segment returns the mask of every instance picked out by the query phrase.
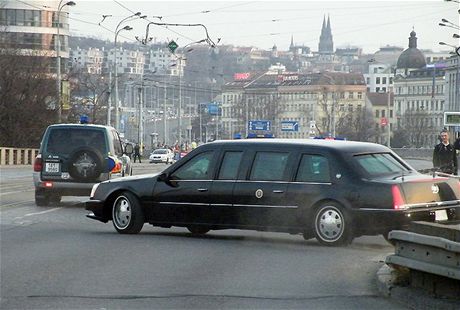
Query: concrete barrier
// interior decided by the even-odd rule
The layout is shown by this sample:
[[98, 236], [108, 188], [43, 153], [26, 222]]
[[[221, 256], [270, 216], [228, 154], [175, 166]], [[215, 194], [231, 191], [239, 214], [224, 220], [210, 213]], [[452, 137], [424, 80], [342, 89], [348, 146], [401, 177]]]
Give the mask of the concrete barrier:
[[38, 149], [28, 148], [0, 147], [0, 166], [19, 165], [32, 165], [34, 162], [34, 160], [37, 155], [39, 151]]
[[406, 280], [411, 287], [418, 288], [432, 295], [442, 297], [453, 299], [460, 300], [460, 223], [456, 221], [452, 221], [444, 224], [425, 222], [412, 222], [408, 231], [402, 231], [394, 230], [389, 233], [389, 238], [395, 247], [395, 253], [386, 257], [385, 263], [395, 269], [398, 278], [406, 278]]

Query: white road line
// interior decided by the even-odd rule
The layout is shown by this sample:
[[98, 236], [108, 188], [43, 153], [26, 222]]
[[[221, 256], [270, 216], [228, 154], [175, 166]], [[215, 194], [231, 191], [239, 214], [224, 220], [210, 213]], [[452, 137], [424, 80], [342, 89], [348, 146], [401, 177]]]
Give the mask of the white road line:
[[26, 217], [30, 216], [39, 215], [55, 211], [61, 209], [61, 207], [56, 207], [58, 208], [54, 208], [49, 210], [33, 213], [26, 214], [23, 216], [21, 217]]

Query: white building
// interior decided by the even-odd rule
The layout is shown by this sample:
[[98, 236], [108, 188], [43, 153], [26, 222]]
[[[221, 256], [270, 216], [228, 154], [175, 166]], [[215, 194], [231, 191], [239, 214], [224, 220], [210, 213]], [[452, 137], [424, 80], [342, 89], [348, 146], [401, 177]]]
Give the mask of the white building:
[[94, 74], [101, 74], [103, 71], [104, 51], [97, 48], [89, 48], [88, 50], [84, 49], [76, 48], [78, 49], [70, 50], [70, 57], [72, 64], [77, 66], [79, 68], [84, 68], [87, 73]]
[[68, 43], [69, 29], [68, 9], [69, 5], [61, 5], [60, 15], [58, 15], [60, 1], [51, 0], [33, 1], [17, 1], [3, 0], [0, 6], [0, 45], [19, 49], [25, 55], [29, 55], [49, 57], [57, 58], [57, 36], [59, 31], [61, 66], [62, 72], [65, 72], [65, 67], [69, 53]]
[[367, 92], [376, 93], [385, 93], [392, 90], [393, 84], [393, 77], [394, 73], [392, 68], [389, 64], [379, 63], [372, 63], [369, 67], [369, 72], [364, 75], [367, 87]]

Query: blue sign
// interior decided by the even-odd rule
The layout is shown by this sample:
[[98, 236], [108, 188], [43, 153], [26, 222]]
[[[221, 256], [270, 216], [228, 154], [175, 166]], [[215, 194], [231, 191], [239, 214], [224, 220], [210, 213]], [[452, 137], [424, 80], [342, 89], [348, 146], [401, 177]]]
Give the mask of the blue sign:
[[285, 131], [298, 132], [299, 130], [299, 125], [297, 121], [282, 121], [281, 124], [281, 131]]
[[210, 115], [219, 115], [219, 106], [217, 104], [213, 103], [209, 103], [207, 106], [207, 113]]
[[249, 130], [255, 130], [266, 131], [270, 131], [270, 121], [262, 120], [253, 120], [248, 122], [248, 126]]

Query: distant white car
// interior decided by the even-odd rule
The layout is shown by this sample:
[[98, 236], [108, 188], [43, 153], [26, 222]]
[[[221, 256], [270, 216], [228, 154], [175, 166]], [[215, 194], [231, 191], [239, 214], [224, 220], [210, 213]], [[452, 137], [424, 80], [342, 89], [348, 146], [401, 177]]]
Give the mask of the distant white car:
[[149, 162], [152, 163], [167, 163], [172, 164], [174, 159], [174, 153], [169, 149], [156, 149], [150, 154], [149, 158]]

